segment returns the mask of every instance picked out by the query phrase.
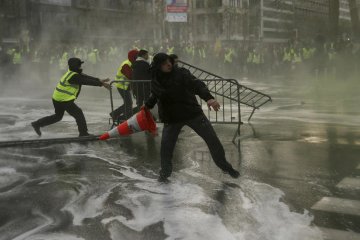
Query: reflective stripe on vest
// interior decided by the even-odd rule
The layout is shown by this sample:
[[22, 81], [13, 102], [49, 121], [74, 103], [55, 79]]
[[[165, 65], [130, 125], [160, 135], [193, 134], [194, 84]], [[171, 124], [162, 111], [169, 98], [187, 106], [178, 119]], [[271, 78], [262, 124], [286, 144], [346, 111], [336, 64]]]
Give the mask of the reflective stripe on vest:
[[120, 89], [127, 90], [129, 86], [130, 83], [127, 78], [121, 71], [124, 65], [129, 65], [127, 66], [132, 67], [132, 64], [130, 60], [125, 60], [120, 66], [118, 69], [118, 71], [115, 80], [118, 81], [122, 81], [120, 82], [115, 83], [115, 86]]
[[57, 85], [54, 91], [53, 95], [53, 99], [60, 102], [65, 102], [73, 100], [75, 100], [79, 91], [79, 85], [73, 84], [69, 84], [69, 80], [76, 74], [78, 74], [78, 73], [67, 70], [69, 71], [65, 74], [64, 74], [60, 81]]

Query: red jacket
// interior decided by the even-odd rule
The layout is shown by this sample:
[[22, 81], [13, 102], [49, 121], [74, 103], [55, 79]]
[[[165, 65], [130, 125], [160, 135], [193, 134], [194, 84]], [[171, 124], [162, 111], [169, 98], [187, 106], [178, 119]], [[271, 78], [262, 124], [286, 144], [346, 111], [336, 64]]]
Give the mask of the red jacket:
[[[123, 75], [124, 74], [125, 75], [127, 79], [131, 80], [132, 78], [132, 70], [131, 66], [130, 66], [126, 64], [122, 67], [121, 71]], [[135, 49], [128, 52], [128, 57], [129, 61], [133, 64], [134, 63], [136, 59], [138, 54], [138, 50]]]

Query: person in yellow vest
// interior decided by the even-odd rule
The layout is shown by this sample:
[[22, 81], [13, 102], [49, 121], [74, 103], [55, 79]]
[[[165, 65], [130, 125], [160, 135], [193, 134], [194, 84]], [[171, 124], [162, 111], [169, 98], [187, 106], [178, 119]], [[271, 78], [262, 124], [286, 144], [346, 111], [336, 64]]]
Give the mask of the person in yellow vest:
[[55, 110], [55, 114], [50, 116], [45, 117], [31, 123], [32, 126], [37, 134], [41, 137], [41, 132], [40, 128], [53, 124], [62, 120], [65, 111], [75, 118], [77, 123], [79, 133], [79, 137], [87, 136], [91, 135], [88, 132], [86, 121], [83, 113], [81, 109], [75, 103], [75, 101], [79, 95], [81, 90], [81, 85], [98, 86], [102, 86], [110, 90], [110, 85], [107, 83], [110, 79], [105, 79], [101, 80], [97, 78], [82, 74], [82, 70], [81, 66], [83, 62], [78, 58], [69, 58], [68, 63], [69, 69], [62, 77], [60, 81], [57, 85], [53, 93], [52, 99]]
[[262, 72], [263, 56], [257, 48], [256, 47], [253, 51], [252, 56], [252, 62], [253, 70], [252, 74], [255, 76], [257, 76], [261, 74]]
[[193, 61], [195, 54], [195, 49], [193, 45], [189, 43], [188, 44], [185, 48], [185, 50], [187, 57], [186, 55], [186, 60], [191, 61]]
[[284, 71], [286, 71], [290, 70], [291, 66], [291, 60], [292, 62], [290, 50], [289, 48], [284, 48], [283, 55], [283, 59]]
[[167, 49], [167, 54], [170, 55], [170, 54], [174, 54], [174, 48], [175, 50], [174, 46], [170, 47], [168, 44]]
[[198, 49], [198, 62], [201, 63], [205, 62], [207, 56], [206, 54], [205, 45], [203, 44], [204, 45], [199, 45], [197, 51]]
[[21, 52], [18, 47], [14, 49], [16, 50], [14, 51], [12, 57], [13, 55], [13, 63], [14, 65], [18, 65], [22, 64], [22, 56]]
[[305, 47], [302, 48], [302, 53], [303, 59], [304, 61], [308, 61], [312, 56], [311, 49], [305, 46]]
[[128, 59], [122, 62], [118, 69], [117, 74], [115, 80], [118, 82], [115, 85], [124, 102], [123, 104], [112, 112], [110, 114], [113, 120], [117, 120], [119, 121], [126, 120], [133, 115], [132, 108], [133, 103], [131, 93], [130, 84], [129, 80], [132, 80], [132, 65], [136, 60], [139, 51], [135, 49], [128, 52]]
[[227, 64], [232, 64], [233, 60], [234, 50], [231, 48], [226, 48], [225, 51], [226, 51], [224, 57], [224, 63]]
[[99, 59], [99, 54], [98, 49], [93, 49], [88, 55], [88, 60], [92, 65], [96, 65], [98, 63]]
[[292, 64], [291, 68], [294, 70], [297, 69], [302, 62], [302, 58], [300, 50], [296, 51], [293, 47], [290, 51], [291, 58]]
[[246, 60], [246, 65], [247, 71], [249, 75], [253, 74], [254, 70], [253, 61], [254, 53], [252, 49], [250, 48], [248, 48], [248, 54]]

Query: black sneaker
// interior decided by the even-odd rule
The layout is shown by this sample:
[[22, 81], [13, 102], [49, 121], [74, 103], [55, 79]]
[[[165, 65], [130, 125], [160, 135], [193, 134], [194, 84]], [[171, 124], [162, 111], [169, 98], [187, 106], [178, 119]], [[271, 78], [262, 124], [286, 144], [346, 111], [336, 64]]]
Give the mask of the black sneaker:
[[169, 179], [161, 175], [160, 175], [158, 179], [158, 182], [163, 183], [168, 183], [171, 181]]
[[240, 174], [237, 170], [233, 169], [231, 169], [227, 172], [231, 177], [237, 179], [235, 178], [239, 178]]
[[113, 121], [116, 121], [117, 120], [112, 111], [111, 113], [109, 113], [110, 116]]
[[32, 122], [31, 124], [34, 130], [37, 134], [39, 136], [43, 135], [42, 134], [40, 128], [36, 123], [37, 122]]

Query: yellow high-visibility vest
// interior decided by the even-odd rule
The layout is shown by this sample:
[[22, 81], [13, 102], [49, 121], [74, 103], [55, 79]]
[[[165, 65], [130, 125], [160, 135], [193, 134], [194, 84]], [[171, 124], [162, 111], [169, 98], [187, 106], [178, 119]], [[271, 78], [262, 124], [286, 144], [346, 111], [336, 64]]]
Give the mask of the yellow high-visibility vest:
[[251, 52], [249, 52], [247, 59], [247, 63], [252, 63], [253, 59], [253, 53]]
[[290, 62], [291, 60], [291, 53], [289, 52], [285, 52], [283, 57], [283, 61], [286, 62]]
[[253, 63], [256, 64], [260, 64], [261, 62], [261, 57], [260, 53], [254, 53], [253, 56]]
[[80, 86], [76, 84], [70, 84], [69, 81], [74, 75], [78, 74], [78, 73], [68, 70], [66, 74], [63, 75], [60, 81], [57, 85], [54, 91], [52, 98], [56, 101], [61, 102], [65, 102], [75, 100], [77, 97], [78, 91], [79, 93]]
[[304, 60], [307, 60], [311, 58], [312, 54], [310, 49], [304, 48], [303, 49], [303, 56]]
[[22, 56], [20, 52], [14, 52], [13, 57], [13, 64], [21, 64], [22, 62]]
[[198, 51], [199, 57], [205, 59], [206, 57], [206, 53], [204, 48], [200, 48]]
[[233, 59], [233, 50], [231, 49], [229, 49], [227, 53], [226, 53], [224, 57], [225, 57], [224, 62], [225, 63], [232, 63]]
[[301, 63], [302, 61], [302, 59], [300, 55], [296, 53], [294, 53], [293, 58], [293, 63]]
[[117, 74], [115, 80], [120, 82], [115, 83], [115, 86], [120, 89], [127, 90], [130, 84], [130, 83], [127, 78], [121, 71], [124, 65], [130, 65], [128, 66], [132, 67], [132, 65], [131, 61], [127, 59], [123, 62], [122, 63], [118, 69]]
[[167, 54], [169, 55], [174, 53], [174, 47], [167, 47]]
[[193, 58], [195, 54], [195, 50], [194, 47], [190, 46], [187, 46], [185, 49], [187, 54], [190, 55], [192, 55]]

